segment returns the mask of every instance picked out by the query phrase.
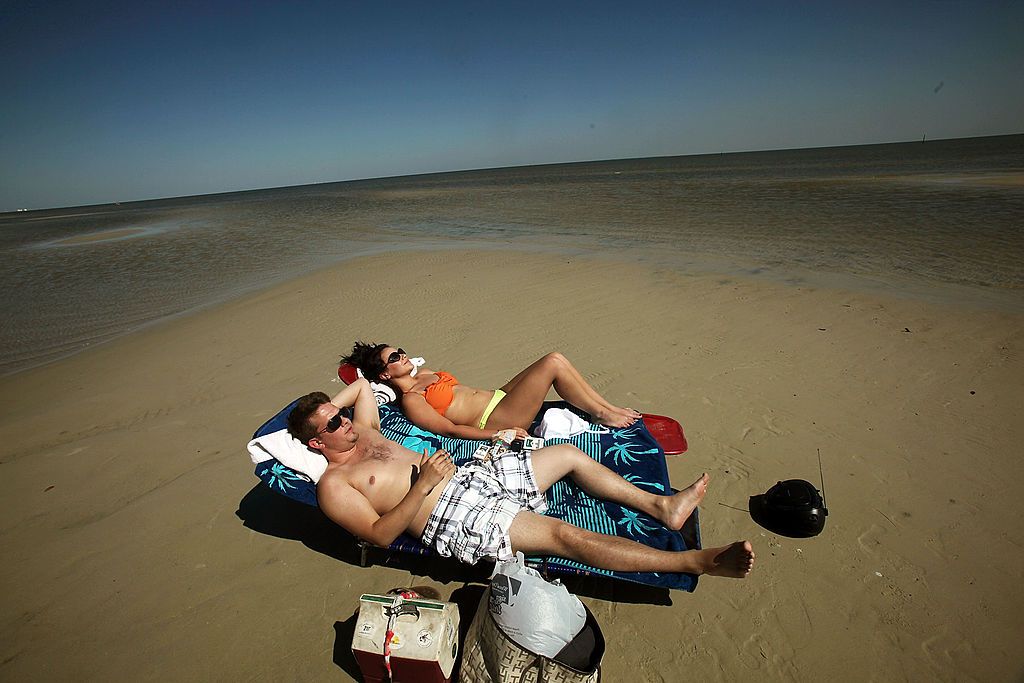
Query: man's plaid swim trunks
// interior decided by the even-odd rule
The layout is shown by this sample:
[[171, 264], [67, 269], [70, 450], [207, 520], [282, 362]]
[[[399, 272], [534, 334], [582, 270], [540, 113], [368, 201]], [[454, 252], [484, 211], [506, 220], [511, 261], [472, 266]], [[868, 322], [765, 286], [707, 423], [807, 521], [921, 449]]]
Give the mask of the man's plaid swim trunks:
[[516, 514], [524, 509], [543, 514], [547, 507], [544, 495], [537, 487], [529, 452], [514, 452], [504, 449], [487, 461], [474, 461], [459, 468], [446, 486], [426, 523], [421, 542], [428, 546], [433, 546], [440, 555], [473, 564], [484, 557], [509, 562], [513, 557], [509, 535], [509, 529]]

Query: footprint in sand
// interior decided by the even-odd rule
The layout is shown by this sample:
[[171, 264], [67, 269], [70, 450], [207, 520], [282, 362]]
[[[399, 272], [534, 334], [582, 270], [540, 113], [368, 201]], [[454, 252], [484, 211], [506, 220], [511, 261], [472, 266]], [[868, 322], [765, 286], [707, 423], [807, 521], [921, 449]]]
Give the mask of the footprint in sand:
[[858, 543], [862, 549], [873, 557], [877, 556], [881, 543], [880, 537], [885, 535], [886, 530], [877, 524], [872, 524], [871, 527], [858, 536]]
[[927, 661], [937, 674], [944, 675], [951, 670], [963, 670], [968, 664], [976, 659], [976, 649], [970, 641], [961, 634], [950, 633], [949, 626], [942, 626], [937, 633], [928, 638], [921, 643], [921, 649]]

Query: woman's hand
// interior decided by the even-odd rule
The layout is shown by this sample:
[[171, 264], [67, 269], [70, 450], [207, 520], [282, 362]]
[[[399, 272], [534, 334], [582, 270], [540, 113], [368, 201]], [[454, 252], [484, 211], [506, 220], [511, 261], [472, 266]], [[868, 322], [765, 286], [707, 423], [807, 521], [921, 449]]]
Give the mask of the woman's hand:
[[509, 443], [516, 439], [524, 439], [530, 436], [523, 428], [517, 427], [500, 430], [493, 435], [490, 440], [492, 442], [502, 441]]
[[515, 437], [515, 430], [510, 428], [508, 429], [503, 429], [496, 432], [489, 440], [493, 443], [500, 442], [510, 443]]

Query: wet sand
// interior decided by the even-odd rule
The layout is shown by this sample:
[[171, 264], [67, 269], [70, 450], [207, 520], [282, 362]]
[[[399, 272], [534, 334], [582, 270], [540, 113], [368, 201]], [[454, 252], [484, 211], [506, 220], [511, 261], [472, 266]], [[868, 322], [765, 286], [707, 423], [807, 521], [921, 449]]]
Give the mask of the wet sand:
[[891, 179], [904, 182], [941, 184], [959, 184], [981, 186], [1016, 188], [1024, 186], [1024, 174], [1019, 173], [1011, 174], [985, 174], [957, 175], [945, 173], [947, 174], [934, 174], [907, 176], [896, 176]]
[[109, 230], [65, 239], [54, 242], [54, 246], [69, 246], [122, 239], [143, 234], [146, 230], [135, 228], [124, 228], [126, 229]]
[[[532, 254], [432, 252], [410, 261], [397, 253], [352, 261], [232, 303], [158, 325], [42, 368], [0, 379], [0, 536], [3, 548], [0, 677], [7, 680], [347, 679], [350, 620], [360, 593], [413, 584], [449, 596], [466, 577], [443, 567], [411, 572], [406, 566], [361, 568], [349, 541], [313, 514], [257, 487], [244, 446], [252, 431], [285, 403], [306, 391], [337, 389], [333, 365], [355, 337], [397, 343], [476, 386], [497, 386], [544, 352], [560, 349], [610, 401], [679, 418], [690, 442], [689, 453], [668, 459], [673, 481], [684, 485], [706, 470], [712, 477], [700, 518], [705, 546], [749, 537], [759, 557], [747, 581], [704, 578], [694, 594], [671, 593], [671, 605], [636, 603], [627, 587], [594, 588], [587, 600], [608, 639], [607, 680], [735, 680], [747, 676], [781, 680], [1019, 680], [1024, 666], [1018, 643], [1024, 628], [1024, 513], [1019, 402], [1024, 393], [1024, 316], [840, 290], [787, 286], [729, 276], [689, 276], [612, 261]], [[801, 540], [783, 538], [756, 527], [744, 510], [748, 497], [787, 477], [817, 481], [820, 449], [830, 514], [822, 536]]]

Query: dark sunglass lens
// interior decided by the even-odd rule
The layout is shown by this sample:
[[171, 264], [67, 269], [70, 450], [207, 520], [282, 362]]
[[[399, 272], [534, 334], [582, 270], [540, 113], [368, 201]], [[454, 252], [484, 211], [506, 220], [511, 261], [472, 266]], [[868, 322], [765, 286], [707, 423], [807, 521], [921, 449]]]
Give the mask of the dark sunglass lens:
[[342, 423], [342, 414], [340, 410], [336, 415], [329, 419], [327, 423], [325, 431], [329, 433], [332, 433], [339, 429]]
[[349, 406], [339, 409], [339, 414], [347, 419], [352, 420], [354, 413], [354, 408]]
[[401, 354], [398, 350], [390, 354], [387, 360], [387, 364], [392, 364], [396, 362], [401, 359]]

